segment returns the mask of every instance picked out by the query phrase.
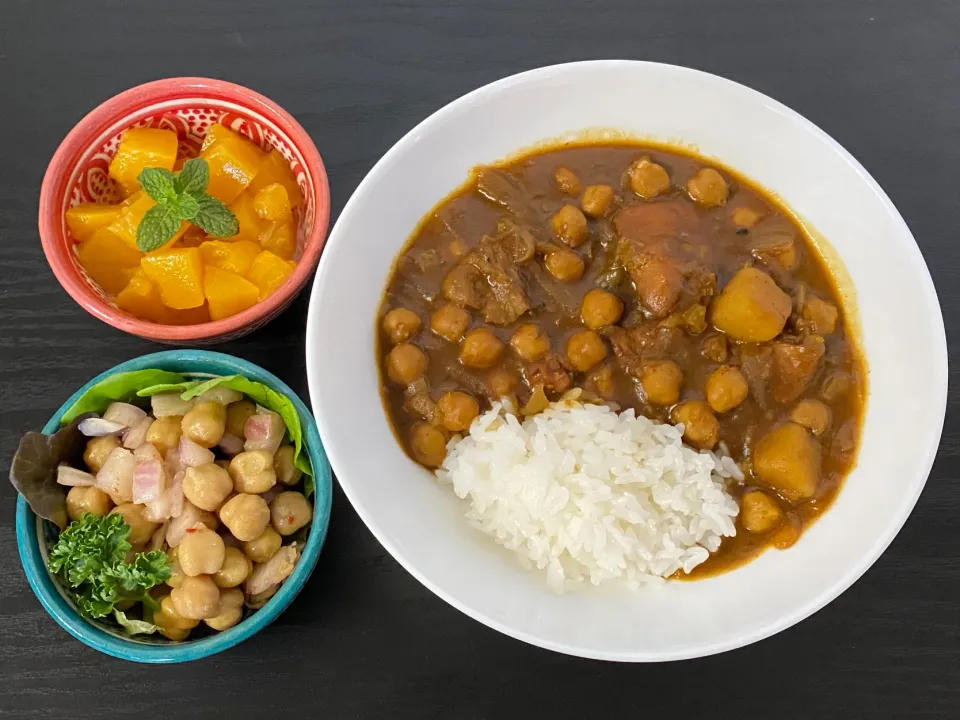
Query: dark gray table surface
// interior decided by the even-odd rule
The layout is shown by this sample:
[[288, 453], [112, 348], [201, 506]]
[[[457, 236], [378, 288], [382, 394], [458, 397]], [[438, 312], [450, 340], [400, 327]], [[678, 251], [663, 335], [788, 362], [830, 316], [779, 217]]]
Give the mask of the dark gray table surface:
[[[597, 1], [455, 0], [139, 2], [7, 0], [0, 8], [0, 459], [3, 475], [20, 433], [40, 426], [70, 393], [95, 373], [159, 346], [120, 333], [88, 316], [59, 288], [42, 255], [35, 225], [39, 186], [47, 162], [65, 133], [97, 103], [134, 84], [166, 76], [198, 74], [232, 80], [265, 93], [294, 114], [316, 140], [330, 175], [334, 219], [362, 177], [395, 140], [430, 112], [479, 85], [524, 69], [564, 61], [610, 57], [644, 59], [687, 65], [731, 78], [777, 98], [818, 124], [854, 154], [886, 189], [916, 236], [939, 290], [954, 358], [960, 287], [960, 4], [953, 0], [725, 0], [611, 0]], [[655, 666], [615, 665], [560, 656], [510, 640], [462, 615], [429, 593], [384, 552], [337, 489], [327, 548], [301, 596], [269, 630], [233, 650], [197, 664], [162, 668], [131, 665], [100, 655], [67, 636], [40, 608], [19, 566], [14, 535], [14, 492], [0, 483], [0, 716], [31, 718], [115, 717], [536, 718], [664, 717], [669, 712], [684, 718], [888, 718], [957, 717], [960, 712], [960, 562], [958, 546], [960, 420], [953, 391], [937, 463], [918, 505], [892, 546], [853, 588], [802, 624], [758, 644], [717, 657]], [[245, 339], [221, 347], [272, 370], [306, 398], [303, 337], [308, 290], [281, 318]]]

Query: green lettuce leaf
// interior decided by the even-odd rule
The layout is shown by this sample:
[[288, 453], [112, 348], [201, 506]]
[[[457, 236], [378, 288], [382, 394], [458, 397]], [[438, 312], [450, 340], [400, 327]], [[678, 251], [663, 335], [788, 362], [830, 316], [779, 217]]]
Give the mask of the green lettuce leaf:
[[65, 413], [61, 419], [61, 424], [69, 424], [79, 415], [90, 412], [103, 413], [112, 401], [126, 402], [135, 397], [139, 389], [162, 384], [182, 383], [187, 379], [179, 373], [155, 369], [146, 369], [115, 374], [88, 389]]
[[139, 397], [151, 397], [158, 394], [170, 392], [183, 392], [203, 382], [202, 380], [184, 380], [186, 381], [171, 383], [163, 383], [152, 385], [137, 391], [136, 395]]
[[147, 634], [152, 634], [159, 630], [157, 626], [147, 621], [128, 618], [124, 612], [114, 609], [114, 618], [124, 629], [126, 635]]

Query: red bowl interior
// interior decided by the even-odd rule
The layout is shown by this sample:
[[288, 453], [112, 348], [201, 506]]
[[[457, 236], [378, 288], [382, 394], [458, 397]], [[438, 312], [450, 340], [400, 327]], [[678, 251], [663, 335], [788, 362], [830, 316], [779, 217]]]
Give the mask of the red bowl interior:
[[[92, 315], [119, 329], [148, 339], [177, 343], [206, 343], [230, 340], [260, 327], [281, 312], [297, 296], [319, 260], [329, 221], [329, 186], [323, 162], [309, 135], [287, 112], [265, 97], [246, 88], [228, 82], [202, 78], [170, 78], [134, 87], [104, 102], [79, 122], [63, 141], [48, 166], [42, 183], [39, 210], [39, 229], [44, 252], [56, 276], [67, 292]], [[288, 160], [305, 199], [297, 210], [298, 236], [297, 266], [285, 283], [266, 299], [238, 314], [219, 321], [187, 326], [162, 325], [141, 320], [117, 308], [86, 273], [77, 260], [75, 243], [65, 223], [64, 212], [80, 202], [114, 202], [115, 189], [107, 174], [107, 165], [116, 151], [122, 131], [130, 127], [154, 127], [175, 130], [183, 147], [197, 151], [209, 127], [217, 122], [230, 126], [265, 149], [277, 148]]]

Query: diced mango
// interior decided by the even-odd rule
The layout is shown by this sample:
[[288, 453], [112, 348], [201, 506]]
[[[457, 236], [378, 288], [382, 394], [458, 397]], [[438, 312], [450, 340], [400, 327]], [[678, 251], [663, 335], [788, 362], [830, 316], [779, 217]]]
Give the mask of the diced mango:
[[120, 203], [120, 207], [126, 207], [136, 202], [142, 198], [145, 194], [142, 190], [138, 190], [138, 191], [132, 194], [127, 197]]
[[117, 205], [92, 203], [82, 203], [68, 209], [65, 214], [66, 222], [70, 232], [76, 242], [81, 243], [91, 238], [96, 231], [113, 223], [121, 211], [121, 207]]
[[297, 247], [297, 239], [294, 226], [290, 221], [280, 223], [269, 223], [267, 228], [260, 235], [260, 246], [265, 250], [272, 252], [285, 260], [293, 260]]
[[246, 277], [260, 289], [259, 299], [263, 300], [284, 283], [296, 266], [295, 262], [285, 260], [270, 251], [264, 250], [256, 256]]
[[244, 240], [233, 242], [227, 242], [219, 240], [207, 240], [199, 246], [205, 266], [211, 266], [243, 276], [247, 274], [255, 258], [261, 250], [260, 246], [256, 243]]
[[253, 142], [239, 133], [220, 123], [214, 123], [209, 129], [203, 139], [201, 147], [201, 152], [211, 149], [216, 144], [225, 139], [229, 141], [239, 141], [252, 143]]
[[288, 162], [278, 150], [273, 149], [267, 156], [255, 178], [250, 185], [250, 192], [255, 195], [263, 189], [272, 184], [277, 183], [281, 184], [287, 192], [291, 207], [297, 207], [303, 200], [298, 184]]
[[106, 228], [100, 228], [90, 239], [78, 246], [77, 253], [79, 262], [93, 281], [99, 285], [108, 295], [115, 295], [124, 289], [140, 264], [142, 254]]
[[179, 310], [167, 309], [167, 324], [176, 325], [192, 325], [210, 322], [210, 316], [207, 304], [205, 303], [198, 307]]
[[215, 321], [232, 316], [256, 304], [259, 298], [259, 288], [250, 281], [235, 273], [212, 266], [208, 266], [205, 271], [204, 282], [204, 293], [206, 297], [211, 319]]
[[168, 245], [168, 249], [187, 247], [199, 247], [207, 238], [206, 233], [198, 227], [189, 223], [186, 231], [176, 240]]
[[263, 153], [250, 141], [238, 136], [223, 136], [200, 154], [208, 162], [210, 179], [206, 190], [208, 194], [227, 204], [231, 204], [251, 182], [258, 172], [264, 161]]
[[254, 203], [254, 208], [258, 216], [265, 221], [282, 222], [289, 220], [291, 216], [291, 206], [286, 189], [279, 183], [273, 183], [258, 191], [255, 196]]
[[[133, 248], [137, 248], [137, 227], [148, 210], [156, 204], [154, 200], [143, 192], [134, 202], [122, 207], [116, 220], [108, 227], [113, 233], [124, 240]], [[191, 225], [186, 221], [182, 221], [180, 228], [167, 245], [167, 248], [177, 242]]]
[[170, 130], [149, 128], [131, 128], [123, 132], [117, 152], [109, 164], [109, 175], [117, 182], [127, 195], [134, 193], [140, 189], [137, 177], [144, 168], [163, 168], [172, 171], [177, 157], [178, 141], [176, 133]]
[[254, 209], [254, 198], [250, 193], [244, 192], [229, 206], [237, 219], [239, 229], [236, 235], [219, 239], [233, 242], [244, 241], [258, 242], [261, 233], [268, 224], [259, 218]]
[[204, 269], [201, 252], [196, 248], [183, 248], [179, 249], [152, 252], [143, 257], [141, 265], [148, 278], [158, 286], [163, 304], [174, 309], [186, 309], [198, 307], [204, 303], [203, 284]]
[[159, 290], [155, 284], [150, 280], [141, 268], [137, 270], [125, 288], [116, 296], [115, 301], [117, 307], [139, 318], [152, 322], [164, 324], [168, 322], [168, 315], [170, 311], [163, 305]]

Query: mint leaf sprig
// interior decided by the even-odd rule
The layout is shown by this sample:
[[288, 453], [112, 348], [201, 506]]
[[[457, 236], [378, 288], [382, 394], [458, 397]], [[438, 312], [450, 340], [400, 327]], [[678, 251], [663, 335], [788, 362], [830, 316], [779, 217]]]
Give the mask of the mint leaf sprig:
[[210, 235], [218, 237], [227, 237], [237, 234], [239, 228], [236, 216], [225, 204], [205, 192], [209, 182], [209, 167], [203, 158], [194, 158], [185, 162], [181, 171], [176, 174], [162, 168], [144, 168], [138, 176], [138, 182], [146, 194], [157, 203], [146, 212], [137, 227], [136, 238], [138, 249], [145, 253], [163, 247], [177, 232], [183, 220], [188, 221]]

